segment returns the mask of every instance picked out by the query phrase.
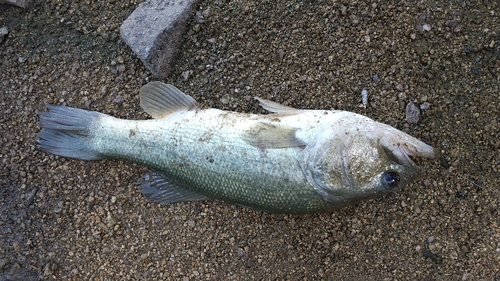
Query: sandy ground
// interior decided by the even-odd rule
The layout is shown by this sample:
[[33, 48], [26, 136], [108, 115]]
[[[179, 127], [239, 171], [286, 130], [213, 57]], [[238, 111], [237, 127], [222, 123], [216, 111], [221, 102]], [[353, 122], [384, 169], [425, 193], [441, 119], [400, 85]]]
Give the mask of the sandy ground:
[[[46, 102], [90, 109], [127, 119], [147, 119], [139, 107], [138, 92], [140, 86], [154, 79], [120, 39], [119, 26], [141, 1], [54, 0], [42, 1], [29, 10], [0, 5], [0, 27], [7, 26], [10, 32], [0, 45], [0, 280], [365, 280], [500, 280], [500, 189], [499, 185], [500, 43], [500, 5], [498, 1], [225, 1], [203, 0], [197, 10], [211, 9], [211, 14], [203, 24], [191, 22], [172, 74], [166, 80], [196, 98], [203, 106], [245, 112], [263, 112], [252, 98], [256, 95], [299, 108], [322, 109], [332, 108], [357, 112], [400, 129], [433, 145], [442, 154], [437, 160], [418, 162], [427, 171], [416, 183], [386, 197], [367, 201], [329, 214], [297, 215], [271, 215], [216, 201], [162, 205], [147, 200], [139, 193], [137, 183], [146, 168], [116, 160], [88, 162], [53, 156], [39, 150], [35, 144], [38, 118], [34, 111], [43, 109]], [[417, 124], [407, 124], [404, 106], [410, 101], [425, 108]], [[361, 89], [368, 89], [370, 102], [366, 108], [361, 107]]]

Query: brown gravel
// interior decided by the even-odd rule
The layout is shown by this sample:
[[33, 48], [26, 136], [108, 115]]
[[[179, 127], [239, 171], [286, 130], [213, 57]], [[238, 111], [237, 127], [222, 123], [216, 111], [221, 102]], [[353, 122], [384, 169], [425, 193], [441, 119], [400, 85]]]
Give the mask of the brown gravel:
[[[300, 216], [266, 214], [215, 201], [162, 206], [146, 200], [140, 195], [136, 183], [145, 168], [120, 161], [85, 162], [50, 155], [37, 149], [34, 141], [38, 131], [36, 110], [43, 110], [45, 103], [63, 104], [95, 110], [122, 118], [143, 119], [148, 116], [140, 110], [137, 96], [140, 86], [153, 79], [119, 37], [119, 25], [141, 1], [68, 1], [40, 1], [28, 10], [0, 5], [0, 27], [7, 26], [9, 33], [0, 46], [0, 280], [364, 280], [500, 280], [500, 155], [500, 34], [500, 5], [498, 1], [247, 1], [201, 1], [197, 10], [203, 11], [210, 7], [210, 16], [201, 23], [191, 22], [186, 39], [168, 82], [193, 95], [203, 106], [247, 112], [262, 112], [251, 98], [256, 95], [299, 108], [324, 109], [333, 108], [358, 112], [405, 131], [437, 147], [442, 156], [434, 161], [419, 161], [427, 171], [421, 180], [399, 192], [332, 213]], [[411, 101], [422, 110], [417, 124], [407, 124], [405, 116], [406, 104]], [[369, 91], [369, 105], [360, 108], [362, 88]]]

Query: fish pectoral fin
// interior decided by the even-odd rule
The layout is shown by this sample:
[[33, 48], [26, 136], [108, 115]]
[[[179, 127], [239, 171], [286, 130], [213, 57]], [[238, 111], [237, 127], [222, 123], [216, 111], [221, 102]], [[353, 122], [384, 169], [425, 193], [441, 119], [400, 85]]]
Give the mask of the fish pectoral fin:
[[161, 204], [168, 204], [180, 202], [194, 201], [207, 200], [211, 199], [211, 198], [182, 186], [174, 182], [169, 180], [160, 173], [148, 173], [143, 176], [144, 180], [141, 184], [140, 191], [145, 197], [154, 201]]
[[268, 111], [273, 113], [284, 114], [293, 114], [301, 112], [301, 111], [302, 110], [287, 106], [271, 101], [259, 98], [260, 97], [255, 97], [255, 99], [259, 101], [261, 107]]
[[198, 104], [193, 98], [179, 90], [175, 86], [158, 81], [153, 81], [141, 87], [140, 92], [140, 104], [143, 109], [155, 119], [159, 119], [173, 112], [198, 108]]
[[242, 136], [243, 140], [247, 143], [253, 146], [257, 147], [261, 149], [280, 148], [301, 147], [303, 148], [306, 144], [301, 140], [296, 137], [297, 128], [295, 128], [279, 124], [275, 124], [270, 122], [260, 122], [255, 125], [244, 132]]

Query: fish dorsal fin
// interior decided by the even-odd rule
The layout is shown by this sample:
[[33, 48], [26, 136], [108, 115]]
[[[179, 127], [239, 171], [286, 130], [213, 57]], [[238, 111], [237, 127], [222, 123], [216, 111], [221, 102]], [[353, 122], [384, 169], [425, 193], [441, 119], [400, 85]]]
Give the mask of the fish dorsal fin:
[[143, 109], [155, 119], [159, 119], [173, 112], [185, 110], [191, 110], [198, 107], [197, 102], [191, 97], [187, 95], [172, 85], [157, 81], [153, 81], [141, 87], [140, 92], [140, 104]]
[[275, 113], [281, 114], [282, 113], [288, 114], [292, 113], [296, 113], [300, 112], [300, 110], [292, 107], [287, 106], [271, 101], [259, 98], [260, 97], [255, 97], [255, 99], [259, 101], [261, 107], [270, 112]]
[[152, 173], [148, 173], [143, 176], [144, 180], [141, 184], [141, 188], [140, 189], [142, 194], [149, 199], [153, 200], [158, 203], [163, 204], [168, 204], [180, 202], [195, 201], [205, 200], [209, 200], [210, 198], [206, 196], [181, 185], [174, 182], [168, 179], [159, 173], [154, 172]]
[[260, 122], [255, 125], [244, 131], [242, 137], [244, 141], [253, 146], [262, 149], [262, 150], [276, 148], [304, 147], [305, 143], [301, 140], [296, 137], [297, 128], [295, 128], [272, 122]]

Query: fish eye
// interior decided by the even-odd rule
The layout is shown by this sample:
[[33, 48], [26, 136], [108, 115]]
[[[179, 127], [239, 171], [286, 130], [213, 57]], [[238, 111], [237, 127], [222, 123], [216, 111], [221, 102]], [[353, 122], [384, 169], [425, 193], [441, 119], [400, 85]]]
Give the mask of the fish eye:
[[384, 184], [391, 188], [395, 188], [398, 187], [400, 181], [400, 177], [399, 174], [393, 171], [389, 172], [388, 172], [383, 175], [383, 180]]

